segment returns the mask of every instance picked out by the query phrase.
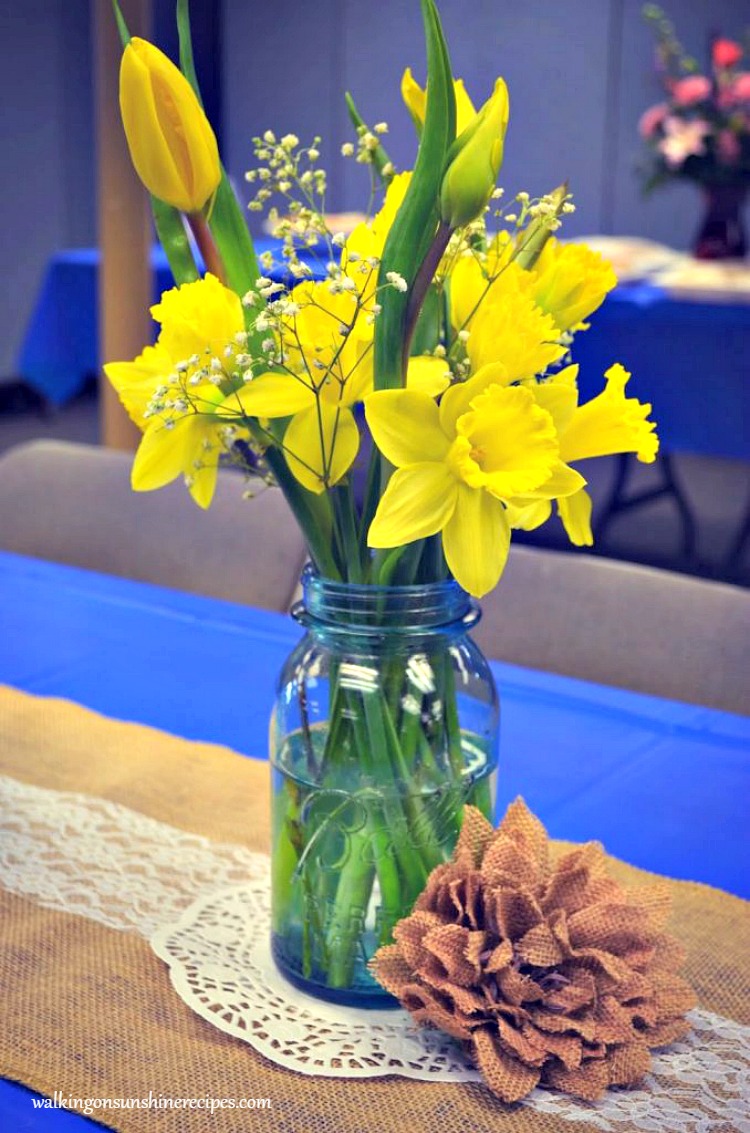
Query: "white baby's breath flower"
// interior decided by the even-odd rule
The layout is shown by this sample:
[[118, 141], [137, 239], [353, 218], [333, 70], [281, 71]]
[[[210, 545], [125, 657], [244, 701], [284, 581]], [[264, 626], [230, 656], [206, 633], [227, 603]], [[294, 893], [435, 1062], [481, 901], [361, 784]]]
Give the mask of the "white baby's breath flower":
[[399, 292], [406, 292], [408, 289], [408, 285], [405, 279], [400, 273], [393, 271], [386, 272], [386, 280]]
[[351, 142], [347, 142], [342, 144], [341, 149], [341, 155], [345, 157], [353, 156], [354, 152], [354, 146]]

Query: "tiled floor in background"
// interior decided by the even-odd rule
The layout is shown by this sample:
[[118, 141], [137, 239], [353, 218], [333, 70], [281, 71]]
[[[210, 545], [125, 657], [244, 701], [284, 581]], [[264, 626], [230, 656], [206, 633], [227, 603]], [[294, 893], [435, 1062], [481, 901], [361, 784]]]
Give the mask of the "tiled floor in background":
[[[750, 463], [683, 455], [673, 458], [674, 471], [687, 498], [696, 521], [697, 538], [695, 556], [687, 562], [682, 551], [682, 530], [677, 509], [672, 499], [665, 498], [625, 511], [613, 519], [594, 550], [609, 556], [702, 575], [750, 586], [750, 537], [740, 558], [729, 565], [725, 560], [750, 506]], [[43, 410], [38, 401], [20, 386], [0, 385], [0, 451], [36, 437], [58, 438], [94, 444], [99, 440], [98, 404], [94, 385], [65, 407], [55, 411]], [[594, 523], [600, 515], [617, 471], [615, 459], [604, 459], [581, 466], [594, 500]], [[537, 532], [523, 538], [529, 542], [567, 550], [570, 546], [559, 522], [554, 519]], [[657, 475], [653, 467], [634, 464], [634, 488], [644, 489], [654, 484]]]

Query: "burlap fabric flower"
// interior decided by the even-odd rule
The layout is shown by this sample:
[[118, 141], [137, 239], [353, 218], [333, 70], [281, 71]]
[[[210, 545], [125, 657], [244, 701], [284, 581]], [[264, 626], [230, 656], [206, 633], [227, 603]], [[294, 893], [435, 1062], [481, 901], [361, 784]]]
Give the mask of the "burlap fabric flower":
[[411, 914], [394, 927], [394, 944], [379, 949], [370, 966], [378, 980], [420, 1023], [432, 1024], [465, 1043], [491, 1090], [507, 1103], [520, 1100], [539, 1083], [593, 1101], [609, 1086], [634, 1086], [650, 1069], [650, 1051], [683, 1037], [690, 1028], [683, 1014], [696, 1004], [695, 994], [677, 972], [685, 960], [681, 946], [663, 931], [669, 912], [669, 892], [658, 883], [627, 891], [606, 875], [605, 854], [599, 843], [585, 844], [552, 863], [548, 835], [520, 798], [511, 805], [497, 831], [473, 806], [465, 809], [463, 827], [452, 860], [434, 869]]

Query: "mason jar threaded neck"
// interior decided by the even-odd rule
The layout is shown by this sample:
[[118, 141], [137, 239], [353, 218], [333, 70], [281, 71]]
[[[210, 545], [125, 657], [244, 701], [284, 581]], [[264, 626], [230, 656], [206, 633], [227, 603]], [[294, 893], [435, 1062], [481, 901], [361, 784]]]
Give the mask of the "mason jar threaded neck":
[[480, 615], [476, 602], [452, 579], [421, 584], [388, 586], [350, 583], [324, 578], [308, 565], [302, 573], [303, 600], [293, 611], [295, 617], [304, 624], [310, 622], [364, 632], [421, 633], [433, 629], [453, 627], [467, 629], [475, 624]]

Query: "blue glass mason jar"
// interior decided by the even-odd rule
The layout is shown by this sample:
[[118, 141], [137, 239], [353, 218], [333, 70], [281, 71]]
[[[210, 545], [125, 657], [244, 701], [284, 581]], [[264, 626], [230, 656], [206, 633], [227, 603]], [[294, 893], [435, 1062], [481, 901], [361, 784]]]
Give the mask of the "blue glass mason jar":
[[270, 729], [270, 759], [272, 767], [272, 952], [285, 977], [310, 994], [339, 1003], [383, 1008], [394, 1002], [368, 972], [368, 962], [379, 946], [390, 942], [393, 925], [410, 912], [432, 869], [452, 855], [465, 803], [472, 803], [492, 818], [498, 734], [498, 697], [489, 664], [467, 632], [479, 619], [478, 605], [453, 581], [394, 587], [350, 584], [323, 579], [308, 567], [303, 575], [303, 599], [292, 612], [307, 631], [282, 668]]

